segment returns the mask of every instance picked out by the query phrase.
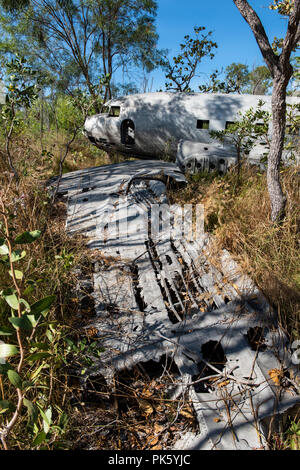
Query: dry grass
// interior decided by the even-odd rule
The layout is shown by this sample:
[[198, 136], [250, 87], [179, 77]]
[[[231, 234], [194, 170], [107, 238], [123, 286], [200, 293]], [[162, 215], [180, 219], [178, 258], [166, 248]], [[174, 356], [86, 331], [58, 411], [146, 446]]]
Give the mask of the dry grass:
[[[65, 412], [69, 410], [66, 376], [63, 372], [65, 366], [64, 361], [68, 354], [65, 349], [65, 337], [74, 333], [74, 320], [78, 312], [79, 304], [71, 302], [79, 277], [72, 267], [86, 267], [91, 255], [86, 246], [86, 240], [80, 236], [69, 237], [65, 232], [66, 205], [62, 202], [57, 202], [53, 205], [44, 184], [47, 177], [53, 174], [52, 162], [43, 163], [41, 155], [35, 143], [22, 136], [14, 150], [14, 158], [21, 176], [19, 186], [15, 184], [4, 160], [0, 158], [0, 186], [10, 218], [11, 237], [26, 231], [41, 230], [42, 234], [38, 241], [22, 247], [26, 252], [26, 257], [17, 263], [17, 268], [23, 272], [23, 280], [18, 283], [25, 301], [31, 304], [49, 295], [56, 295], [56, 300], [44, 325], [37, 329], [35, 342], [49, 344], [50, 357], [44, 360], [44, 365], [36, 377], [37, 386], [26, 393], [26, 398], [45, 407], [51, 405], [53, 412], [53, 423], [58, 424], [62, 403]], [[28, 432], [26, 411], [25, 408], [10, 437], [9, 449], [32, 449], [32, 435]], [[33, 342], [24, 334], [25, 356], [25, 364], [22, 370], [22, 376], [29, 379], [43, 363], [43, 362], [26, 362], [32, 352]], [[3, 376], [0, 398], [15, 403], [15, 391], [7, 378]], [[4, 300], [0, 299], [0, 326], [9, 326], [8, 319], [11, 315], [10, 309]], [[13, 286], [5, 266], [0, 263], [0, 290]], [[46, 448], [55, 448], [57, 436], [53, 435], [49, 442], [44, 444]], [[6, 415], [0, 414], [0, 428], [4, 422]], [[14, 357], [8, 361], [14, 368], [16, 361]], [[52, 338], [51, 342], [48, 330], [49, 322]], [[63, 259], [55, 256], [63, 254]]]
[[261, 174], [253, 168], [244, 167], [238, 183], [235, 172], [229, 173], [223, 178], [208, 176], [192, 177], [186, 190], [172, 193], [171, 198], [174, 203], [203, 203], [205, 211], [205, 226], [207, 230], [214, 233], [218, 249], [227, 248], [243, 269], [254, 281], [278, 313], [282, 327], [288, 332], [291, 338], [296, 339], [300, 338], [300, 181], [300, 167], [295, 167], [283, 170], [281, 176], [284, 192], [288, 197], [286, 217], [282, 225], [274, 225], [270, 223], [270, 207], [265, 174]]
[[[41, 344], [50, 342], [51, 357], [36, 363], [26, 363], [22, 371], [24, 377], [31, 377], [39, 367], [45, 365], [37, 375], [38, 386], [27, 393], [26, 397], [34, 403], [41, 403], [44, 408], [51, 405], [53, 413], [53, 425], [58, 423], [63, 410], [72, 421], [74, 417], [74, 394], [70, 382], [70, 368], [80, 366], [85, 354], [80, 355], [69, 349], [67, 341], [71, 340], [87, 349], [94, 339], [85, 336], [80, 328], [80, 323], [85, 321], [85, 316], [93, 313], [87, 311], [81, 304], [80, 298], [90, 296], [89, 292], [78, 291], [79, 280], [78, 275], [88, 278], [92, 275], [95, 254], [86, 248], [86, 239], [78, 235], [68, 236], [65, 230], [66, 206], [62, 200], [53, 204], [45, 186], [47, 180], [58, 173], [60, 153], [64, 151], [65, 136], [44, 135], [43, 143], [24, 133], [14, 139], [13, 148], [13, 160], [20, 176], [20, 182], [17, 187], [8, 168], [3, 144], [0, 140], [0, 188], [5, 194], [5, 204], [7, 211], [11, 214], [10, 223], [14, 235], [28, 231], [41, 230], [42, 234], [38, 241], [26, 247], [27, 256], [19, 262], [17, 268], [23, 272], [24, 276], [20, 286], [24, 299], [31, 304], [46, 296], [55, 294], [56, 300], [47, 318], [48, 322], [38, 330], [35, 340]], [[110, 156], [93, 146], [84, 137], [79, 137], [72, 146], [64, 165], [64, 172], [77, 170], [83, 168], [122, 161], [123, 156]], [[10, 438], [9, 449], [29, 449], [33, 448], [32, 436], [27, 427], [28, 419], [25, 408]], [[74, 447], [74, 443], [68, 443], [53, 431], [51, 439], [43, 443], [43, 448], [49, 449]], [[15, 401], [15, 390], [5, 376], [1, 382], [0, 399]], [[10, 310], [5, 301], [0, 299], [0, 326], [9, 325]], [[7, 273], [6, 267], [0, 263], [0, 290], [11, 286], [11, 280]], [[30, 342], [25, 339], [25, 358], [30, 356]], [[53, 340], [46, 335], [49, 323]], [[0, 414], [0, 428], [6, 416]], [[10, 362], [13, 367], [16, 358], [10, 358]]]
[[197, 431], [198, 423], [189, 398], [171, 399], [169, 397], [173, 380], [178, 379], [178, 374], [170, 365], [164, 370], [166, 365], [164, 360], [159, 363], [151, 361], [136, 366], [130, 370], [124, 370], [115, 374], [113, 386], [104, 385], [100, 377], [90, 380], [85, 391], [77, 390], [77, 397], [71, 419], [71, 425], [67, 437], [71, 450], [162, 450], [170, 448], [187, 431]]

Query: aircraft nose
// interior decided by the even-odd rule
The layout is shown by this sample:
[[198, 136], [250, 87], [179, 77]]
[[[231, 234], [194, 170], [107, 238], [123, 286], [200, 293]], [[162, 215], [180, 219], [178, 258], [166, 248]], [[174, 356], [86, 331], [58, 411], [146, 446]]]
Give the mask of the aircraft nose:
[[87, 118], [84, 125], [84, 131], [85, 135], [92, 136], [95, 138], [101, 138], [105, 137], [105, 133], [106, 129], [105, 120], [104, 116], [96, 115], [94, 115]]
[[87, 118], [84, 124], [83, 132], [86, 137], [90, 140], [90, 142], [101, 148], [103, 144], [107, 143], [106, 131], [105, 120], [105, 116], [94, 115]]
[[84, 133], [87, 134], [91, 134], [93, 132], [93, 128], [95, 128], [95, 121], [94, 116], [90, 116], [92, 117], [87, 117], [84, 124]]

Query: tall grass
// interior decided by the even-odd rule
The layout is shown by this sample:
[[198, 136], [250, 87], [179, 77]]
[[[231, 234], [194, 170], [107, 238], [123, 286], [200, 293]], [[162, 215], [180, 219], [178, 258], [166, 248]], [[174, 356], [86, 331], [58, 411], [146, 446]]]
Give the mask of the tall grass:
[[239, 178], [234, 171], [230, 172], [224, 177], [209, 175], [196, 175], [190, 178], [189, 184], [185, 190], [171, 193], [171, 201], [176, 202], [203, 203], [205, 211], [205, 228], [215, 235], [216, 249], [227, 248], [243, 269], [254, 281], [267, 298], [278, 314], [281, 325], [289, 334], [291, 338], [299, 339], [300, 335], [300, 180], [300, 167], [292, 167], [281, 170], [281, 179], [284, 192], [287, 196], [286, 217], [280, 225], [275, 225], [270, 222], [270, 206], [265, 173], [261, 174], [257, 169], [245, 165], [241, 171]]
[[[75, 321], [78, 310], [78, 303], [74, 301], [74, 290], [78, 283], [78, 276], [72, 267], [86, 266], [91, 255], [86, 246], [86, 241], [80, 236], [69, 237], [65, 230], [66, 208], [64, 202], [58, 201], [53, 204], [45, 186], [46, 178], [55, 174], [55, 156], [42, 155], [35, 142], [24, 135], [19, 138], [14, 150], [14, 158], [21, 176], [18, 186], [7, 168], [5, 158], [0, 158], [0, 189], [9, 223], [11, 239], [24, 232], [38, 230], [42, 232], [38, 241], [22, 248], [26, 251], [26, 257], [17, 262], [16, 266], [23, 274], [23, 279], [19, 280], [19, 285], [22, 296], [30, 306], [42, 298], [54, 295], [56, 299], [45, 321], [36, 330], [34, 338], [27, 331], [21, 331], [24, 348], [24, 361], [21, 373], [22, 381], [26, 380], [29, 384], [24, 391], [25, 400], [17, 421], [9, 436], [7, 443], [9, 449], [26, 449], [39, 448], [52, 449], [63, 445], [63, 436], [66, 426], [66, 411], [68, 411], [69, 393], [67, 374], [63, 372], [68, 365], [70, 352], [64, 339], [77, 334]], [[8, 423], [13, 412], [3, 410], [4, 403], [9, 402], [16, 405], [16, 390], [6, 374], [0, 376], [0, 429]], [[11, 310], [5, 300], [0, 298], [0, 327], [10, 327]], [[0, 263], [0, 291], [12, 286], [12, 280], [4, 263]], [[18, 363], [17, 357], [10, 357], [7, 363], [15, 369]], [[50, 425], [46, 424], [43, 415], [46, 411], [51, 414]], [[14, 345], [14, 334], [8, 341]], [[0, 223], [4, 219], [2, 213]], [[8, 337], [0, 337], [6, 341]], [[31, 404], [26, 410], [29, 400]]]

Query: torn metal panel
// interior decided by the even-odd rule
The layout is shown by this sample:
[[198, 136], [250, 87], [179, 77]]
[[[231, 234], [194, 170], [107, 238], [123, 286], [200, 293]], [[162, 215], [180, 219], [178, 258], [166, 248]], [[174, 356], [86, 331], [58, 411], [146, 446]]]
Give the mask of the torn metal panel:
[[[213, 239], [204, 233], [195, 240], [180, 235], [180, 227], [175, 223], [177, 207], [168, 206], [164, 182], [153, 178], [162, 172], [180, 182], [185, 179], [175, 165], [157, 161], [144, 163], [134, 161], [75, 172], [62, 177], [61, 190], [68, 193], [68, 212], [67, 227], [70, 232], [80, 231], [88, 236], [88, 245], [101, 251], [115, 260], [110, 266], [99, 266], [94, 275], [94, 291], [96, 318], [88, 325], [98, 329], [99, 345], [106, 349], [82, 379], [101, 374], [110, 383], [115, 371], [132, 368], [136, 365], [150, 360], [159, 361], [165, 355], [173, 358], [181, 374], [181, 382], [174, 393], [188, 393], [198, 419], [199, 432], [176, 444], [187, 449], [250, 449], [266, 447], [266, 439], [261, 422], [267, 417], [280, 414], [300, 401], [295, 387], [282, 388], [272, 378], [271, 370], [284, 371], [291, 363], [286, 338], [278, 328], [268, 303], [250, 279], [242, 273], [227, 251], [214, 254]], [[152, 230], [152, 209], [155, 204], [165, 204], [164, 217], [172, 223], [170, 231], [161, 219], [162, 229], [159, 234]]]

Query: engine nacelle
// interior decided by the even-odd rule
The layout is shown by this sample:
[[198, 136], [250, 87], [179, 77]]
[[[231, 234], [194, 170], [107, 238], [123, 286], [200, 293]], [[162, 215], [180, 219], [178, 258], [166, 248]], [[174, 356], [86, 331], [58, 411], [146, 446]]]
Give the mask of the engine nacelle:
[[185, 141], [181, 140], [178, 145], [177, 150], [176, 162], [183, 172], [193, 173], [197, 173], [205, 171], [210, 172], [215, 171], [221, 174], [225, 174], [229, 167], [237, 164], [237, 155], [234, 147], [229, 146], [225, 148], [220, 144], [201, 143], [192, 141]]

